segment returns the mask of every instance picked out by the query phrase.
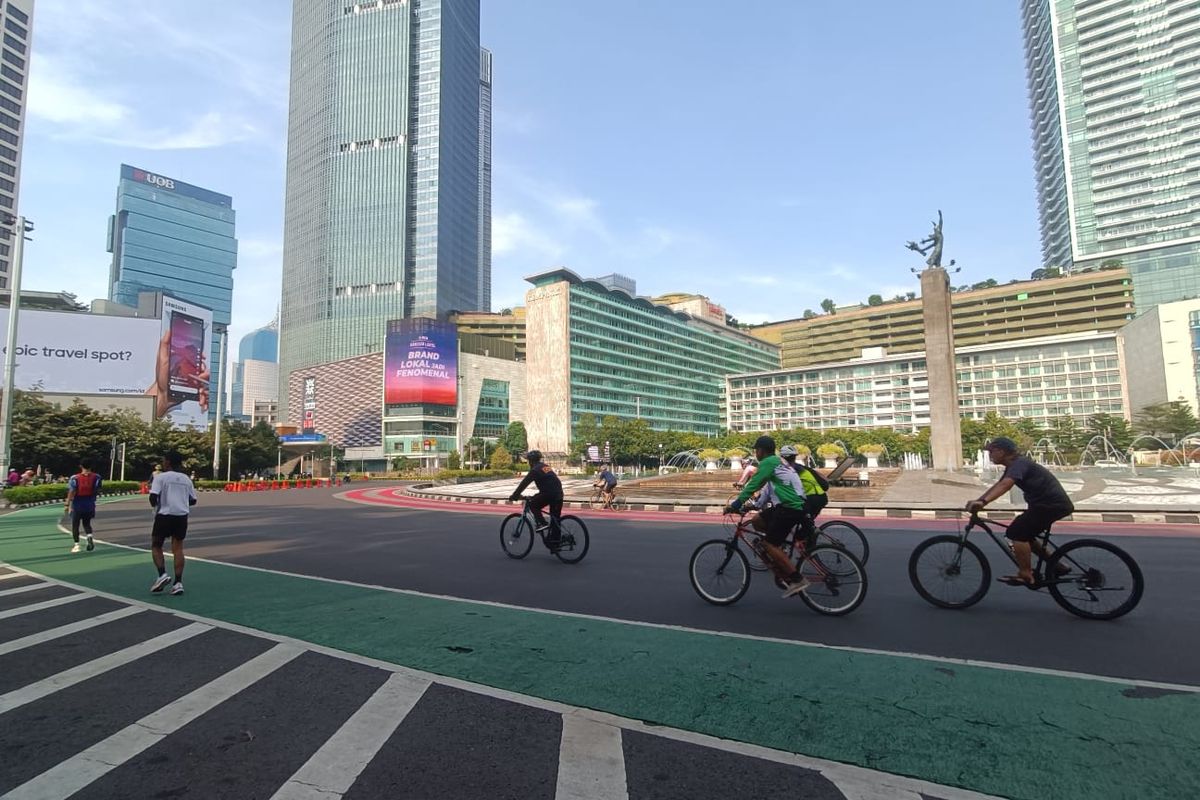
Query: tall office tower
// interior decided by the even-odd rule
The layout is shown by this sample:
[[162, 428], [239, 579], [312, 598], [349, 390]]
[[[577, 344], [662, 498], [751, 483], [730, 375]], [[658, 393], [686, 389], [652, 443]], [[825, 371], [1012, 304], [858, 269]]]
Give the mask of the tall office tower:
[[[0, 213], [18, 214], [18, 193], [31, 46], [30, 30], [35, 0], [7, 0], [0, 8], [0, 23], [3, 27], [3, 45], [0, 49]], [[6, 227], [0, 227], [0, 289], [7, 289], [11, 259], [11, 231]]]
[[274, 320], [267, 325], [247, 334], [240, 341], [231, 384], [229, 409], [230, 415], [248, 421], [254, 421], [256, 404], [277, 404], [279, 397], [278, 368], [278, 321]]
[[1200, 130], [1200, 5], [1193, 0], [1023, 0], [1022, 7], [1044, 264], [1079, 269], [1119, 261], [1132, 273], [1135, 303], [1139, 314], [1158, 304], [1196, 296], [1200, 291]]
[[210, 417], [216, 413], [215, 399], [222, 384], [221, 373], [225, 367], [220, 358], [220, 335], [230, 325], [233, 288], [233, 272], [237, 263], [236, 217], [231, 197], [127, 165], [122, 165], [115, 213], [110, 219], [107, 250], [112, 253], [109, 300], [137, 308], [141, 292], [161, 292], [211, 309], [213, 316], [212, 350], [210, 354], [211, 394]]
[[[368, 1], [294, 0], [280, 341], [281, 385], [298, 369], [382, 350], [388, 320], [409, 317], [441, 317], [450, 311], [482, 309], [480, 191], [483, 82], [479, 33], [480, 0], [372, 0]], [[286, 394], [281, 399], [280, 418], [287, 421]]]
[[492, 170], [492, 54], [489, 50], [480, 49], [480, 103], [479, 126], [479, 239], [478, 306], [476, 310], [489, 312], [491, 307], [491, 265], [492, 227], [491, 204]]

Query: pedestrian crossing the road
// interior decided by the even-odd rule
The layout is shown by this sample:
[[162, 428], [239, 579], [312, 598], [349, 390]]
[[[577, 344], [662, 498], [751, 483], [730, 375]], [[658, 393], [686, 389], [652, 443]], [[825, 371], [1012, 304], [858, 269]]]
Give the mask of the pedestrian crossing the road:
[[393, 798], [545, 798], [549, 800], [632, 800], [741, 797], [828, 800], [964, 800], [984, 795], [661, 727], [427, 674], [297, 641], [77, 589], [0, 565], [0, 776], [0, 797], [20, 800], [187, 797], [286, 800]]

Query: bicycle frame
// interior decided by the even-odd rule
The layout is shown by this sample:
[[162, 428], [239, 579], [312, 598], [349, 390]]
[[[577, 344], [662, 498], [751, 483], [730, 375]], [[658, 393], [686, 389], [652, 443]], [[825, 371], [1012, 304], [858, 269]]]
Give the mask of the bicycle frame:
[[[522, 495], [523, 502], [521, 514], [529, 521], [531, 529], [540, 536], [543, 542], [545, 542], [547, 534], [553, 524], [554, 516], [547, 507], [545, 511], [545, 515], [550, 524], [545, 527], [540, 529], [536, 523], [536, 517], [533, 512], [530, 505], [531, 496]], [[561, 532], [561, 518], [559, 518], [559, 526]]]
[[[972, 513], [963, 531], [962, 540], [965, 542], [971, 530], [976, 527], [981, 528], [992, 539], [1014, 566], [1018, 566], [1015, 554], [1009, 541], [992, 530], [992, 524], [1006, 531], [1011, 526], [997, 520], [985, 520], [976, 513]], [[1036, 536], [1034, 541], [1040, 541], [1043, 553], [1034, 548], [1033, 553], [1036, 557], [1036, 562], [1033, 566], [1033, 571], [1037, 583], [1035, 588], [1040, 588], [1050, 583], [1065, 582], [1059, 578], [1047, 579], [1043, 573], [1043, 568], [1048, 560], [1047, 554], [1053, 552], [1050, 540], [1050, 531], [1047, 530]]]
[[[732, 545], [736, 549], [739, 541], [743, 542], [756, 556], [762, 558], [774, 573], [775, 567], [773, 560], [768, 560], [764, 553], [761, 557], [755, 547], [756, 542], [765, 542], [766, 535], [754, 528], [748, 514], [743, 513], [738, 520], [731, 538]], [[796, 539], [793, 531], [780, 547], [792, 559], [798, 562], [804, 559], [808, 553], [806, 542], [802, 539]], [[829, 573], [820, 562], [814, 562], [819, 572], [824, 576]]]

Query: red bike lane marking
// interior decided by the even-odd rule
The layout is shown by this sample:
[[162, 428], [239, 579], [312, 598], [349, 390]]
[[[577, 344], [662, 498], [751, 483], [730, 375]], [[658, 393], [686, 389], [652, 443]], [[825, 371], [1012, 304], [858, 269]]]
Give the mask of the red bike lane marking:
[[[521, 504], [508, 502], [486, 503], [417, 497], [406, 494], [402, 487], [351, 490], [337, 496], [342, 499], [368, 504], [408, 509], [480, 514], [507, 515], [519, 511]], [[1090, 531], [1099, 537], [1118, 536], [1186, 538], [1200, 538], [1200, 526], [1175, 523], [1135, 523], [1077, 521], [1057, 523], [1054, 531], [1075, 536], [1087, 535]], [[727, 521], [720, 515], [698, 512], [680, 512], [624, 510], [619, 512], [568, 508], [563, 512], [589, 519], [606, 519], [657, 522], [722, 524]], [[886, 528], [933, 532], [959, 532], [965, 522], [965, 512], [962, 520], [871, 516], [859, 517], [844, 515], [822, 516], [821, 522], [844, 518], [867, 530]], [[1120, 530], [1107, 530], [1118, 526]]]

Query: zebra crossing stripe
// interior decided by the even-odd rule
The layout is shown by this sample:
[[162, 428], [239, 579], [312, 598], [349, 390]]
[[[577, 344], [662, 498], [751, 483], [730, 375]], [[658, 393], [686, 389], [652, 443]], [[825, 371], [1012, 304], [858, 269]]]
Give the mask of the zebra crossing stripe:
[[568, 713], [563, 715], [556, 795], [556, 800], [628, 800], [628, 795], [621, 729], [576, 714]]
[[212, 709], [218, 705], [299, 656], [305, 650], [291, 645], [280, 644], [226, 673], [220, 677], [163, 707], [15, 788], [5, 796], [6, 800], [64, 800]]
[[16, 690], [0, 695], [0, 714], [4, 713], [143, 657], [147, 656], [206, 631], [212, 627], [197, 622], [66, 670]]
[[6, 619], [51, 608], [89, 598], [95, 596], [87, 593], [79, 593], [27, 605], [11, 609], [0, 611], [0, 620]]
[[344, 795], [431, 685], [430, 681], [403, 673], [393, 673], [389, 679], [347, 720], [273, 796], [270, 800], [328, 800]]
[[49, 641], [76, 633], [136, 614], [144, 613], [148, 609], [132, 606], [128, 606], [86, 619], [64, 625], [6, 642], [0, 643], [0, 656]]
[[[842, 792], [846, 800], [922, 800], [922, 795], [914, 791], [908, 790], [889, 783], [881, 783], [877, 780], [872, 780], [855, 777], [841, 771], [832, 771], [821, 773]], [[876, 777], [886, 781], [886, 777], [877, 775]]]
[[23, 573], [13, 572], [9, 572], [7, 573], [0, 573], [0, 581], [21, 577], [23, 577]]
[[48, 588], [56, 585], [45, 581], [41, 582], [13, 588], [9, 589], [0, 590], [0, 596], [14, 595], [27, 592]]

